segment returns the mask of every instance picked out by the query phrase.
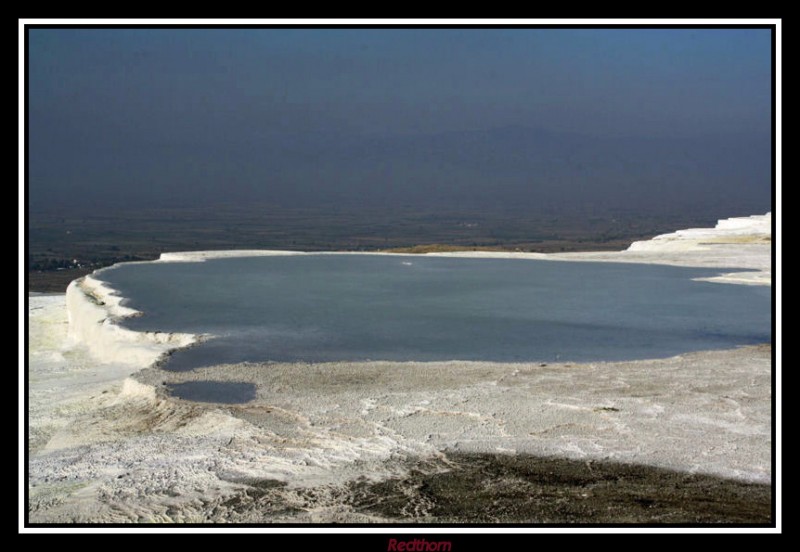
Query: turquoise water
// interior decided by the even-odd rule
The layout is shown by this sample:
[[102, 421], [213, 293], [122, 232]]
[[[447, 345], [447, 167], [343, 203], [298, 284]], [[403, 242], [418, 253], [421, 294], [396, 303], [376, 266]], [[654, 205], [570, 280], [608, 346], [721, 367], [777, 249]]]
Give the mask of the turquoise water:
[[123, 265], [103, 271], [99, 276], [126, 297], [128, 305], [145, 313], [124, 323], [132, 329], [214, 334], [214, 339], [171, 355], [166, 369], [181, 370], [222, 363], [279, 361], [284, 362], [360, 361], [367, 360], [428, 361], [444, 360], [529, 361], [535, 362], [621, 360], [665, 357], [690, 351], [716, 349], [771, 341], [771, 288], [698, 282], [691, 279], [716, 275], [724, 270], [613, 263], [562, 262], [514, 259], [478, 259], [405, 256], [312, 254], [308, 255], [221, 259], [186, 263], [150, 263]]

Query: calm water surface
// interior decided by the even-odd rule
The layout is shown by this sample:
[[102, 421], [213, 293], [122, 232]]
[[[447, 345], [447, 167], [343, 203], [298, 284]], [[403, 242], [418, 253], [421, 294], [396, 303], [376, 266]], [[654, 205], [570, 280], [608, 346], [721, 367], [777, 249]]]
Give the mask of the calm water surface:
[[107, 269], [97, 276], [129, 298], [128, 305], [145, 313], [124, 323], [132, 329], [212, 334], [217, 337], [195, 347], [173, 353], [166, 369], [181, 370], [222, 363], [277, 361], [320, 361], [408, 360], [569, 361], [623, 360], [664, 357], [687, 352], [771, 341], [771, 287], [720, 284], [691, 281], [731, 270], [611, 263], [564, 262], [512, 259], [477, 259], [404, 256], [314, 254], [310, 255], [217, 259], [204, 262], [132, 264]]

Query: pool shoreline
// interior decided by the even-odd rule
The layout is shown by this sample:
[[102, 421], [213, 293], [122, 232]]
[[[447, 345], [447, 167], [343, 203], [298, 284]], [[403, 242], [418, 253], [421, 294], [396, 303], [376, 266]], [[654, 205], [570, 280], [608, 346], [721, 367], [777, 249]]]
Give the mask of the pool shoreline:
[[[359, 507], [377, 496], [390, 505], [396, 489], [416, 488], [429, 475], [419, 475], [422, 465], [445, 474], [447, 463], [460, 458], [464, 478], [455, 474], [449, 489], [462, 489], [463, 500], [491, 508], [492, 500], [470, 494], [463, 482], [475, 481], [471, 462], [491, 461], [489, 483], [499, 489], [510, 482], [503, 458], [564, 459], [564, 473], [575, 473], [569, 462], [610, 462], [610, 474], [627, 474], [630, 466], [649, 466], [692, 477], [713, 477], [699, 486], [722, 500], [723, 507], [696, 517], [700, 522], [762, 524], [773, 476], [772, 405], [773, 349], [766, 345], [692, 353], [664, 359], [609, 363], [405, 363], [247, 364], [209, 367], [192, 372], [168, 372], [137, 363], [123, 364], [98, 360], [77, 341], [68, 339], [66, 307], [60, 298], [30, 296], [30, 364], [29, 517], [35, 523], [107, 522], [326, 523], [373, 524], [482, 521], [479, 511], [468, 518], [394, 515], [391, 509]], [[710, 243], [707, 235], [690, 234], [649, 249], [611, 254], [562, 254], [555, 258], [751, 268], [755, 276], [728, 283], [771, 285], [771, 243]], [[605, 523], [690, 523], [694, 510], [661, 510], [644, 487], [622, 483], [615, 497], [628, 505]], [[256, 400], [241, 404], [198, 403], [170, 397], [168, 387], [194, 378], [212, 381], [250, 381], [256, 388]], [[563, 487], [575, 507], [560, 518], [531, 509], [510, 513], [487, 523], [592, 523], [592, 499], [580, 485]], [[725, 510], [728, 492], [760, 504], [757, 511]], [[155, 359], [175, 344], [165, 336], [153, 336]], [[536, 477], [520, 464], [514, 477]]]

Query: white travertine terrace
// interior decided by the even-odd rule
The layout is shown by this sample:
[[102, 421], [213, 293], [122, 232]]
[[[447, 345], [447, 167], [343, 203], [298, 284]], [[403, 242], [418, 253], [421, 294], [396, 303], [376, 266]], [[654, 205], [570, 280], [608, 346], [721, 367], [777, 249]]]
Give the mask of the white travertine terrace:
[[137, 332], [124, 328], [115, 322], [121, 318], [138, 314], [135, 310], [121, 305], [122, 298], [100, 281], [88, 276], [71, 282], [66, 293], [66, 304], [69, 323], [69, 339], [82, 343], [99, 362], [108, 362], [127, 365], [137, 368], [151, 365], [162, 355], [172, 349], [187, 346], [197, 341], [198, 337], [190, 334], [157, 332]]
[[[29, 297], [29, 481], [31, 521], [54, 522], [202, 521], [202, 509], [236, 493], [246, 478], [277, 479], [296, 487], [333, 485], [362, 476], [373, 479], [396, 475], [391, 459], [432, 456], [448, 451], [502, 452], [638, 463], [764, 483], [771, 481], [771, 351], [769, 346], [694, 353], [667, 359], [625, 362], [547, 365], [476, 362], [399, 363], [251, 364], [211, 367], [186, 374], [146, 368], [171, 349], [196, 342], [198, 335], [132, 332], [115, 324], [122, 317], [136, 315], [113, 290], [102, 284], [102, 273], [73, 282], [65, 295]], [[439, 254], [449, 256], [531, 258], [553, 260], [656, 263], [750, 270], [713, 277], [712, 281], [771, 286], [771, 214], [720, 221], [715, 228], [684, 230], [636, 243], [624, 252], [543, 254], [470, 252]], [[163, 384], [198, 380], [248, 381], [257, 387], [256, 399], [244, 405], [199, 404], [172, 398], [162, 391]], [[273, 251], [164, 253], [159, 262], [185, 262], [235, 256], [303, 254]], [[339, 519], [323, 508], [308, 514], [308, 521]]]

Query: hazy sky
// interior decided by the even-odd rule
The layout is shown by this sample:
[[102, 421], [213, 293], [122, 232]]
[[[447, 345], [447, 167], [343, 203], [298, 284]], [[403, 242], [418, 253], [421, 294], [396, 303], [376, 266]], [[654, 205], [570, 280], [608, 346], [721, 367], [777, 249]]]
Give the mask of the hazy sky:
[[[608, 181], [650, 181], [625, 160], [627, 145], [644, 139], [662, 142], [640, 154], [693, 179], [692, 190], [708, 180], [730, 179], [732, 192], [769, 202], [769, 144], [771, 97], [771, 37], [768, 29], [207, 29], [29, 29], [29, 175], [31, 207], [47, 206], [66, 201], [157, 204], [160, 198], [214, 201], [223, 197], [298, 202], [347, 197], [352, 190], [381, 196], [384, 184], [399, 198], [404, 187], [427, 186], [452, 176], [474, 195], [478, 189], [511, 186], [485, 177], [508, 163], [490, 153], [500, 146], [537, 161], [516, 163], [515, 198], [544, 162], [552, 165], [545, 172], [562, 184], [590, 178], [594, 160], [610, 152], [592, 152], [568, 138], [562, 152], [541, 147], [544, 135], [498, 138], [496, 133], [512, 127], [618, 144], [613, 168], [597, 165]], [[412, 137], [444, 136], [453, 133], [437, 159], [405, 143]], [[715, 171], [726, 151], [737, 157], [753, 155], [739, 179]], [[457, 159], [466, 152], [485, 156], [487, 171], [465, 168]], [[716, 165], [707, 166], [697, 144], [708, 144]], [[665, 161], [664, 150], [683, 152]], [[525, 188], [535, 198], [537, 183]], [[452, 183], [448, 193], [459, 193], [459, 185]]]

